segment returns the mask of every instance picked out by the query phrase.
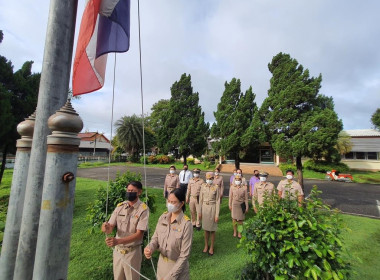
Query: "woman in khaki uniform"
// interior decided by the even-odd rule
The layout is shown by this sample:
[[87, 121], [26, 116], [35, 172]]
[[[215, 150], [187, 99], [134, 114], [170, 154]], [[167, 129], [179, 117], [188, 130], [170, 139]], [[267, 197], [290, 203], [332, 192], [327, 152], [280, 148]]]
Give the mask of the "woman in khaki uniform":
[[223, 178], [220, 174], [220, 170], [219, 168], [215, 168], [214, 174], [215, 176], [213, 182], [213, 184], [218, 185], [219, 189], [220, 197], [220, 202], [222, 202], [222, 199], [224, 191], [224, 187]]
[[242, 179], [238, 174], [230, 188], [229, 195], [229, 210], [230, 208], [233, 224], [233, 236], [236, 237], [241, 238], [241, 232], [237, 233], [237, 224], [241, 224], [245, 219], [245, 215], [248, 211], [248, 192], [246, 186], [242, 185]]
[[[200, 207], [200, 219], [202, 222], [202, 227], [205, 231], [204, 235], [205, 245], [203, 252], [208, 253], [211, 257], [214, 253], [215, 231], [216, 233], [219, 218], [220, 204], [220, 199], [219, 188], [217, 185], [213, 185], [214, 174], [211, 172], [206, 172], [206, 183], [203, 184], [201, 188], [199, 201]], [[208, 244], [210, 235], [211, 239], [210, 248]]]
[[169, 174], [167, 174], [165, 179], [164, 186], [164, 192], [163, 194], [166, 199], [167, 199], [169, 194], [175, 189], [180, 187], [179, 178], [177, 174], [175, 174], [176, 170], [175, 166], [171, 165], [169, 170]]
[[154, 251], [158, 250], [160, 254], [157, 267], [157, 280], [175, 280], [173, 279], [184, 280], [189, 279], [189, 259], [192, 242], [193, 228], [189, 218], [183, 213], [185, 209], [185, 194], [181, 189], [176, 189], [168, 195], [167, 205], [168, 211], [162, 214], [158, 221], [156, 228], [150, 243], [146, 247], [144, 250], [144, 254], [147, 259], [150, 259]]
[[199, 197], [201, 186], [204, 182], [203, 178], [199, 178], [200, 173], [200, 169], [196, 168], [194, 171], [193, 178], [190, 179], [187, 190], [186, 197], [186, 203], [189, 203], [191, 216], [192, 225], [198, 229], [196, 230], [200, 230], [200, 226], [199, 215], [200, 214], [199, 207]]

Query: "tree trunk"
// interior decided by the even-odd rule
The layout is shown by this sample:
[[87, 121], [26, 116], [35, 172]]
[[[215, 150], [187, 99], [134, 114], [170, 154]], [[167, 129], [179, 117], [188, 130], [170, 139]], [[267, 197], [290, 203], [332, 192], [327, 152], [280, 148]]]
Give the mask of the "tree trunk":
[[6, 159], [8, 148], [8, 144], [7, 144], [4, 146], [2, 158], [2, 162], [0, 172], [0, 183], [1, 183], [3, 176], [4, 171], [5, 169]]
[[302, 189], [303, 190], [304, 190], [303, 177], [303, 172], [302, 168], [303, 169], [302, 165], [301, 156], [297, 156], [296, 159], [296, 163], [298, 179], [298, 183], [301, 185]]
[[184, 157], [183, 165], [187, 165], [187, 154], [185, 153], [183, 153], [183, 159]]
[[240, 169], [240, 162], [239, 155], [237, 152], [235, 155], [235, 167], [236, 169]]

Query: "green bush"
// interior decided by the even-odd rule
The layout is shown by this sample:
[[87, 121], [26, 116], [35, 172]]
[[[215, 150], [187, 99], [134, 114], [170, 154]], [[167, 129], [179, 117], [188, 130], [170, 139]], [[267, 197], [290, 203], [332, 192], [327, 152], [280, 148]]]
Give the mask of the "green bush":
[[150, 155], [148, 158], [148, 162], [151, 164], [157, 164], [158, 163], [157, 159], [155, 155]]
[[339, 163], [329, 163], [325, 161], [317, 161], [309, 160], [303, 163], [303, 167], [306, 169], [315, 171], [317, 172], [326, 173], [327, 171], [336, 170], [342, 173], [349, 172], [349, 167], [345, 164], [341, 162]]
[[[128, 171], [122, 175], [118, 174], [115, 180], [109, 182], [108, 193], [108, 208], [107, 205], [107, 190], [105, 187], [101, 187], [97, 190], [96, 194], [96, 198], [94, 202], [90, 203], [87, 209], [88, 213], [87, 218], [91, 222], [92, 226], [91, 232], [93, 232], [101, 226], [104, 221], [108, 221], [113, 211], [117, 206], [117, 204], [124, 201], [126, 196], [126, 187], [129, 182], [134, 181], [141, 181], [141, 174], [136, 174], [136, 173]], [[156, 208], [155, 205], [155, 196], [148, 194], [148, 199], [146, 199], [146, 188], [144, 188], [140, 199], [147, 204], [151, 213], [154, 213]], [[108, 209], [107, 216], [106, 215], [106, 209]]]
[[141, 164], [144, 164], [144, 157], [145, 159], [145, 164], [148, 164], [149, 162], [148, 157], [147, 156], [143, 157], [145, 156], [141, 156], [139, 161], [140, 161]]
[[342, 228], [342, 222], [337, 212], [330, 211], [329, 207], [323, 203], [319, 196], [320, 192], [314, 187], [310, 196], [306, 200], [303, 206], [299, 207], [297, 201], [288, 199], [280, 199], [276, 196], [267, 199], [253, 218], [244, 223], [239, 229], [243, 236], [239, 245], [244, 247], [249, 257], [250, 261], [241, 272], [238, 279], [273, 279], [277, 280], [294, 279], [346, 279], [349, 274], [350, 265], [342, 257], [342, 242], [339, 238]]
[[286, 171], [289, 170], [289, 169], [294, 171], [294, 173], [296, 173], [296, 169], [297, 170], [295, 165], [291, 163], [281, 163], [279, 166], [280, 170], [282, 171], [283, 175], [286, 175]]
[[193, 162], [195, 162], [194, 158], [187, 158], [186, 161], [187, 159], [187, 164], [190, 165], [194, 165], [195, 163]]
[[160, 154], [162, 155], [157, 155], [156, 158], [159, 164], [167, 164], [172, 163], [174, 162], [174, 158], [170, 157], [166, 155], [164, 155]]

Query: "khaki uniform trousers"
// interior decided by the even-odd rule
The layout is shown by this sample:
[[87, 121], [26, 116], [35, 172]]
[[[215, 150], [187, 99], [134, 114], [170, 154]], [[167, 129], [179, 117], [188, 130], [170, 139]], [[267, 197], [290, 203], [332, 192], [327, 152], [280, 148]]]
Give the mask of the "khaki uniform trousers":
[[200, 207], [199, 208], [198, 198], [193, 196], [190, 196], [190, 200], [189, 204], [191, 215], [192, 226], [196, 225], [196, 227], [200, 227], [199, 217], [199, 213]]
[[[161, 280], [168, 276], [170, 272], [175, 265], [176, 261], [169, 259], [161, 254], [160, 254], [157, 266], [157, 280]], [[183, 280], [189, 280], [189, 265], [188, 261], [187, 261], [184, 268], [183, 269], [181, 274], [180, 274], [178, 279]]]
[[130, 252], [123, 255], [119, 249], [115, 248], [113, 254], [113, 272], [115, 280], [139, 280], [141, 276], [129, 267], [132, 266], [136, 270], [140, 272], [142, 257], [142, 252], [141, 245], [137, 245], [139, 246], [132, 247]]

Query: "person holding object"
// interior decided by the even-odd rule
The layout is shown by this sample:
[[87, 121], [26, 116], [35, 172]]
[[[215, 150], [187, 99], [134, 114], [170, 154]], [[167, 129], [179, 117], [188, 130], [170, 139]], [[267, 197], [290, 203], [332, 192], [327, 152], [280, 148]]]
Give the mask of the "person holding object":
[[233, 225], [233, 235], [234, 237], [238, 236], [239, 240], [241, 237], [241, 233], [237, 231], [237, 224], [242, 224], [245, 219], [245, 215], [248, 211], [249, 208], [248, 203], [248, 192], [246, 187], [242, 185], [242, 179], [238, 174], [235, 177], [234, 183], [231, 185], [229, 193], [229, 207], [231, 214]]
[[142, 258], [142, 254], [141, 245], [143, 241], [143, 236], [148, 227], [149, 211], [146, 204], [138, 199], [142, 192], [142, 183], [137, 181], [131, 181], [127, 187], [127, 201], [118, 204], [111, 216], [108, 222], [102, 223], [101, 231], [107, 234], [111, 234], [115, 226], [117, 229], [116, 237], [107, 237], [105, 241], [108, 247], [115, 247], [113, 254], [113, 272], [115, 280], [125, 280], [130, 279], [135, 280], [140, 279], [140, 275], [131, 269], [132, 266], [136, 271], [140, 271]]
[[188, 170], [188, 165], [186, 164], [184, 165], [183, 166], [183, 170], [180, 172], [179, 177], [180, 188], [182, 189], [184, 193], [186, 193], [188, 186], [190, 180], [193, 176], [192, 172]]
[[190, 279], [189, 272], [189, 260], [192, 242], [193, 228], [189, 218], [184, 214], [185, 208], [185, 195], [180, 189], [176, 189], [169, 194], [167, 202], [167, 211], [160, 216], [154, 233], [150, 242], [144, 249], [144, 254], [147, 259], [151, 258], [154, 251], [158, 250], [160, 254], [157, 267], [157, 280], [175, 280], [173, 279], [184, 280]]
[[214, 178], [213, 183], [214, 185], [218, 185], [219, 189], [220, 197], [220, 204], [222, 201], [224, 191], [224, 187], [223, 178], [220, 174], [220, 170], [219, 168], [215, 168], [214, 174]]
[[275, 188], [273, 184], [273, 183], [267, 181], [269, 174], [266, 172], [260, 171], [259, 176], [260, 181], [254, 185], [252, 200], [253, 207], [256, 214], [258, 210], [257, 207], [263, 204], [265, 198], [269, 197], [275, 193]]
[[199, 207], [199, 196], [201, 187], [204, 182], [203, 178], [198, 177], [200, 176], [200, 172], [201, 170], [197, 168], [195, 168], [193, 172], [194, 172], [193, 176], [195, 176], [191, 179], [190, 179], [186, 195], [186, 203], [188, 203], [190, 207], [191, 219], [193, 227], [196, 227], [198, 231], [202, 228], [200, 228], [199, 214], [200, 214]]
[[[215, 234], [218, 226], [220, 206], [220, 200], [219, 187], [213, 184], [214, 175], [213, 172], [206, 172], [206, 183], [203, 184], [201, 188], [200, 195], [199, 203], [200, 207], [200, 214], [199, 218], [202, 223], [202, 227], [205, 232], [204, 233], [205, 247], [204, 245], [203, 253], [208, 253], [209, 256], [213, 256], [214, 252]], [[211, 236], [211, 242], [209, 247], [209, 239]]]
[[292, 170], [287, 170], [286, 173], [286, 179], [280, 181], [277, 187], [279, 197], [283, 199], [288, 197], [289, 199], [294, 200], [298, 200], [299, 206], [302, 203], [304, 194], [301, 186], [298, 182], [294, 181], [294, 171]]
[[170, 193], [171, 192], [175, 189], [180, 187], [179, 182], [179, 178], [177, 174], [176, 173], [176, 167], [173, 165], [171, 165], [169, 170], [169, 174], [167, 174], [165, 179], [164, 186], [164, 192], [163, 194], [166, 199]]

